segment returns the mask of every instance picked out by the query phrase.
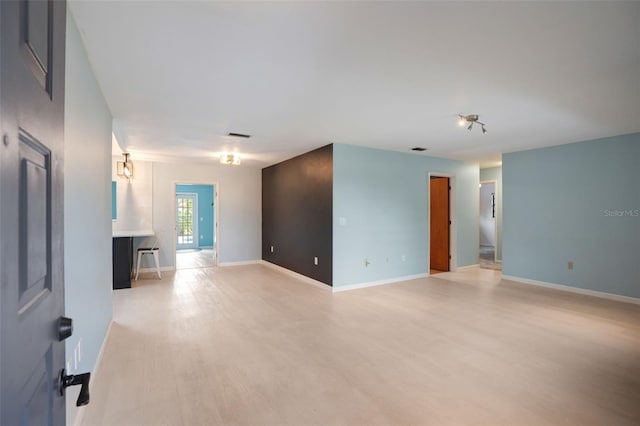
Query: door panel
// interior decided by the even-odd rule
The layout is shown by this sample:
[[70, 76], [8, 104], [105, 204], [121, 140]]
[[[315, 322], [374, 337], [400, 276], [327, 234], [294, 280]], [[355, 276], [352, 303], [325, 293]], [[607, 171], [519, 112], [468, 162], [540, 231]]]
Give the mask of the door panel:
[[54, 17], [53, 5], [53, 1], [33, 0], [22, 0], [21, 3], [22, 26], [21, 30], [21, 48], [25, 64], [31, 71], [35, 80], [37, 80], [42, 88], [51, 96], [52, 90], [50, 70], [54, 57], [52, 50], [54, 48], [53, 39], [53, 33], [54, 25], [52, 21]]
[[197, 194], [177, 194], [176, 201], [176, 222], [177, 230], [176, 234], [177, 238], [176, 245], [176, 250], [198, 248], [197, 214]]
[[430, 269], [442, 271], [449, 271], [449, 260], [450, 252], [449, 241], [450, 235], [449, 192], [449, 178], [443, 177], [431, 177], [430, 182]]
[[64, 312], [63, 251], [63, 138], [64, 116], [64, 56], [66, 5], [64, 1], [23, 0], [19, 1], [1, 1], [0, 6], [0, 63], [0, 131], [2, 139], [0, 146], [0, 304], [0, 383], [0, 424], [5, 425], [65, 425], [65, 401], [58, 391], [58, 377], [65, 364], [64, 342], [58, 340], [56, 324]]
[[48, 221], [51, 211], [48, 200], [49, 190], [51, 186], [51, 171], [49, 165], [50, 151], [41, 143], [21, 133], [20, 138], [20, 161], [21, 165], [20, 178], [20, 235], [24, 237], [20, 239], [20, 309], [35, 302], [34, 298], [46, 295], [46, 291], [50, 291], [50, 281], [48, 277], [50, 254], [48, 240]]
[[49, 402], [52, 398], [51, 394], [55, 387], [55, 383], [52, 383], [49, 372], [54, 370], [51, 359], [52, 349], [51, 346], [43, 358], [39, 361], [31, 375], [27, 380], [25, 386], [22, 390], [20, 397], [20, 401], [25, 401], [25, 408], [23, 411], [26, 418], [23, 419], [24, 424], [35, 425], [46, 425], [49, 419], [53, 414]]

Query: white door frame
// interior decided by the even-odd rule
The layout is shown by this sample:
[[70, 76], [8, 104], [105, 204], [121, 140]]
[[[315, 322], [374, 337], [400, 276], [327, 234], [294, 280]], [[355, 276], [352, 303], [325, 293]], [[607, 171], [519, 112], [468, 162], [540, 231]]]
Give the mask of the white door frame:
[[[497, 260], [498, 238], [497, 232], [498, 214], [497, 204], [498, 194], [498, 181], [494, 179], [495, 180], [486, 180], [480, 181], [480, 185], [484, 184], [488, 184], [492, 183], [494, 185], [495, 203], [496, 201], [494, 220], [494, 239], [495, 243], [494, 248], [494, 264]], [[480, 208], [480, 202], [477, 208]], [[479, 194], [481, 188], [479, 186]], [[479, 231], [480, 226], [478, 226]], [[479, 216], [480, 219], [480, 213]]]
[[[175, 202], [177, 191], [175, 186], [183, 184], [200, 185], [206, 185], [213, 186], [214, 194], [213, 198], [214, 202], [213, 210], [214, 214], [214, 226], [213, 230], [214, 234], [213, 236], [214, 240], [214, 265], [218, 266], [220, 257], [219, 246], [219, 198], [220, 186], [218, 182], [204, 181], [181, 180], [177, 181], [172, 181], [172, 187], [174, 206], [175, 208]], [[176, 253], [177, 231], [177, 215], [173, 214], [173, 237], [172, 241], [173, 251], [173, 265], [177, 265]]]
[[456, 264], [457, 253], [456, 240], [456, 220], [455, 201], [456, 179], [455, 174], [436, 172], [428, 172], [427, 177], [427, 201], [428, 203], [427, 212], [429, 235], [428, 241], [429, 253], [427, 260], [427, 272], [430, 272], [430, 260], [431, 234], [430, 229], [431, 225], [430, 206], [430, 183], [431, 177], [444, 177], [449, 178], [449, 184], [451, 188], [449, 195], [449, 214], [450, 218], [449, 233], [449, 249], [451, 257], [449, 261], [449, 271], [457, 271]]

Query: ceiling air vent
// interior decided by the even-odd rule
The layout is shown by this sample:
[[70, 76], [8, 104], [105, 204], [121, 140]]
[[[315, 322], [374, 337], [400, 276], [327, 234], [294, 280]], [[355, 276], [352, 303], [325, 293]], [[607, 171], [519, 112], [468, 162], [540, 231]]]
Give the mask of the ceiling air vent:
[[413, 151], [420, 152], [422, 152], [427, 150], [427, 148], [419, 147], [415, 147], [410, 149]]
[[251, 135], [238, 133], [237, 133], [232, 132], [228, 133], [228, 136], [234, 137], [249, 138], [251, 137]]

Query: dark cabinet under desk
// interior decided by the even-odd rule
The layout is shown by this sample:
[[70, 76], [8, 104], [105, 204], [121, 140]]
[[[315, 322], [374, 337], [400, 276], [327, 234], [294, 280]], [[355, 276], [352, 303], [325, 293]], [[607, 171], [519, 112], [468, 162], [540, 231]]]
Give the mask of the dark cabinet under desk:
[[133, 237], [112, 237], [113, 275], [113, 289], [131, 288], [131, 274], [133, 259]]

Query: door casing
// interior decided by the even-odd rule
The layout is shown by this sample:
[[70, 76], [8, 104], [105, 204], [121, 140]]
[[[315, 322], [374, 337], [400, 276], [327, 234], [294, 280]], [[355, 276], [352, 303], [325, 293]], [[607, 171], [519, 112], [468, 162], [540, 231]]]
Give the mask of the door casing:
[[[493, 229], [495, 245], [494, 250], [494, 262], [498, 261], [497, 260], [498, 243], [497, 226], [498, 212], [496, 207], [494, 220], [494, 224]], [[498, 184], [497, 180], [486, 180], [480, 182], [480, 185], [487, 184], [494, 184], [494, 190], [496, 202], [498, 198]]]
[[[173, 200], [175, 200], [178, 193], [176, 189], [177, 185], [185, 184], [196, 185], [208, 185], [213, 186], [214, 192], [214, 207], [213, 205], [214, 213], [214, 250], [215, 254], [214, 265], [218, 266], [220, 257], [219, 246], [220, 235], [219, 230], [219, 194], [220, 188], [218, 182], [191, 180], [172, 181]], [[174, 213], [173, 236], [173, 244], [173, 266], [177, 265], [176, 255], [177, 245], [177, 215]]]
[[[427, 210], [429, 234], [428, 245], [430, 252], [431, 242], [431, 231], [430, 233], [431, 221], [430, 196], [431, 196], [430, 183], [431, 177], [444, 177], [449, 178], [449, 184], [450, 188], [449, 197], [449, 215], [451, 224], [449, 226], [449, 250], [450, 254], [449, 265], [449, 271], [456, 271], [456, 204], [455, 200], [456, 188], [456, 178], [453, 174], [442, 172], [429, 172], [427, 175], [427, 189], [429, 204]], [[430, 268], [430, 253], [427, 262], [427, 272]]]

